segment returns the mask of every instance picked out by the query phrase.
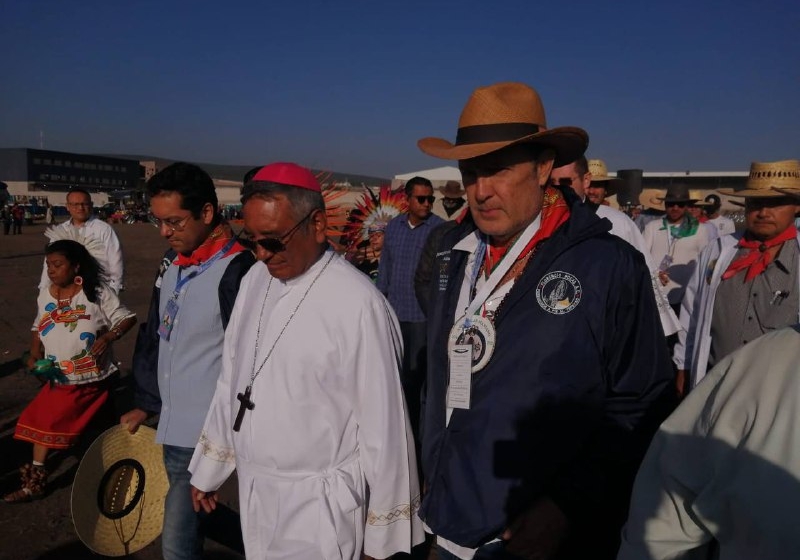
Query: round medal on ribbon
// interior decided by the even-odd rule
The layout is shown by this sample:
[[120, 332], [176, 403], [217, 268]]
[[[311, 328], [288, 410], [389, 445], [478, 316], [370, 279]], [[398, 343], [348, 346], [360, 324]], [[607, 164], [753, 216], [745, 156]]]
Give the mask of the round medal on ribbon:
[[456, 345], [467, 345], [472, 347], [472, 374], [482, 370], [490, 360], [494, 350], [496, 337], [494, 326], [491, 321], [478, 315], [473, 315], [467, 323], [464, 317], [460, 318], [451, 330], [448, 341], [448, 350], [452, 350]]

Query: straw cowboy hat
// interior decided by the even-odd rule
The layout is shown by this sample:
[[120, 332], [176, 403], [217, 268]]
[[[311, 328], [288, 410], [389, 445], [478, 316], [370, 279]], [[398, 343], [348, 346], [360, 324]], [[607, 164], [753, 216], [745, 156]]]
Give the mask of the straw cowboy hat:
[[439, 187], [440, 193], [446, 198], [460, 198], [464, 196], [465, 191], [459, 182], [452, 180], [448, 180], [444, 186]]
[[592, 174], [592, 182], [621, 182], [622, 180], [615, 176], [610, 176], [606, 165], [604, 161], [599, 159], [589, 159], [587, 163], [589, 172]]
[[643, 205], [644, 209], [653, 210], [664, 212], [665, 208], [661, 195], [663, 191], [659, 189], [651, 188], [644, 188], [640, 194], [639, 198]]
[[719, 189], [718, 192], [727, 196], [757, 198], [789, 196], [800, 196], [800, 160], [784, 160], [773, 162], [755, 162], [751, 164], [749, 177], [744, 188], [724, 189]]
[[139, 550], [157, 538], [161, 532], [164, 513], [164, 501], [169, 484], [163, 462], [162, 446], [155, 443], [155, 430], [141, 425], [135, 434], [130, 434], [125, 425], [118, 425], [101, 434], [90, 446], [79, 465], [73, 485], [71, 503], [73, 521], [77, 534], [86, 546], [96, 553], [107, 556], [125, 556]]
[[679, 203], [682, 202], [687, 204], [696, 202], [698, 198], [692, 198], [690, 191], [687, 185], [683, 184], [670, 184], [667, 188], [666, 195], [663, 197], [657, 197], [659, 201], [666, 203], [675, 202]]
[[694, 200], [693, 205], [697, 207], [703, 207], [712, 206], [712, 204], [704, 199], [703, 193], [699, 190], [690, 190], [690, 197]]
[[599, 159], [591, 159], [587, 161], [588, 171], [592, 174], [591, 181], [593, 183], [605, 183], [602, 185], [597, 185], [604, 187], [606, 191], [606, 195], [610, 196], [616, 193], [618, 186], [622, 183], [622, 179], [609, 175], [607, 167], [604, 161]]
[[515, 144], [529, 143], [555, 150], [555, 163], [556, 167], [571, 163], [583, 154], [588, 145], [588, 135], [584, 130], [574, 127], [563, 127], [547, 129], [544, 107], [538, 94], [534, 89], [524, 84], [512, 82], [504, 82], [476, 89], [471, 95], [460, 116], [455, 144], [440, 138], [427, 137], [418, 141], [418, 147], [426, 154], [442, 159], [463, 160], [485, 155]]

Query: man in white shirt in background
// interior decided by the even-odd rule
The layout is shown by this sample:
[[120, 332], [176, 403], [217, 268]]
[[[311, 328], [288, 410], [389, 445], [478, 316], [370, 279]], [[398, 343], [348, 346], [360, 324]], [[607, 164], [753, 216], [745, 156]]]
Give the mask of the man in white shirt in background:
[[714, 225], [717, 229], [719, 237], [730, 234], [735, 233], [736, 229], [733, 220], [720, 214], [721, 200], [719, 196], [715, 194], [709, 194], [704, 200], [706, 204], [705, 209], [705, 213], [709, 223]]
[[[123, 289], [123, 260], [120, 242], [113, 228], [105, 222], [93, 216], [93, 204], [89, 192], [82, 189], [72, 189], [67, 195], [66, 200], [70, 219], [55, 227], [67, 230], [72, 228], [81, 236], [86, 239], [97, 239], [104, 245], [105, 253], [97, 259], [108, 277], [108, 282], [111, 288], [118, 293]], [[39, 286], [40, 290], [50, 285], [50, 281], [47, 275], [46, 266], [43, 270]]]
[[657, 263], [659, 281], [666, 290], [669, 302], [675, 312], [679, 313], [681, 303], [686, 287], [694, 272], [699, 254], [712, 239], [711, 228], [706, 228], [687, 211], [688, 206], [695, 201], [691, 197], [688, 187], [683, 184], [670, 184], [667, 190], [666, 196], [658, 198], [665, 203], [666, 215], [660, 220], [655, 220], [647, 224], [643, 232], [645, 246], [650, 253], [652, 262]]

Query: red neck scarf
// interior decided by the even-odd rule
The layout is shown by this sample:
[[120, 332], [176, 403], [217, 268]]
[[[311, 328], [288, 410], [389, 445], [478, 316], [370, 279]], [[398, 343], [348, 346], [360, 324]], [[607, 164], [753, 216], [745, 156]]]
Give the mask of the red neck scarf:
[[740, 270], [747, 269], [747, 271], [744, 282], [748, 282], [763, 272], [773, 259], [768, 249], [779, 245], [796, 237], [796, 228], [790, 226], [780, 234], [774, 238], [766, 241], [748, 240], [744, 237], [739, 240], [738, 247], [750, 249], [748, 253], [732, 262], [722, 276], [722, 280], [726, 280], [736, 275]]
[[[517, 258], [517, 262], [524, 258], [536, 248], [538, 244], [551, 236], [570, 216], [569, 208], [561, 192], [557, 188], [549, 187], [545, 190], [541, 216], [541, 223], [539, 228]], [[487, 249], [484, 264], [484, 272], [488, 277], [491, 272], [501, 261], [515, 241], [502, 247], [495, 247], [490, 245]]]
[[[203, 243], [189, 255], [179, 254], [173, 263], [179, 266], [186, 267], [199, 265], [208, 260], [225, 246], [233, 236], [231, 228], [228, 224], [223, 222], [218, 225], [209, 235]], [[245, 248], [236, 241], [224, 255], [225, 256], [246, 250]]]

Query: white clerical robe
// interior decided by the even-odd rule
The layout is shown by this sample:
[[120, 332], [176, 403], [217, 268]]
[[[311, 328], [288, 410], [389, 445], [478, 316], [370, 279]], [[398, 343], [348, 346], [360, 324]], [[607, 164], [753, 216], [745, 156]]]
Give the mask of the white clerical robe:
[[[190, 466], [192, 486], [204, 491], [216, 490], [236, 468], [238, 475], [243, 534], [247, 558], [277, 560], [360, 559], [362, 553], [382, 559], [424, 540], [418, 515], [419, 492], [414, 445], [399, 378], [402, 349], [399, 324], [387, 302], [368, 279], [343, 258], [328, 251], [306, 273], [288, 281], [272, 280], [265, 265], [258, 263], [244, 277], [226, 333], [221, 376]], [[253, 383], [251, 399], [255, 408], [245, 411], [240, 431], [231, 430], [240, 405], [237, 395], [244, 392], [253, 371], [258, 369], [274, 344], [274, 350]], [[253, 357], [260, 322], [258, 353]]]

